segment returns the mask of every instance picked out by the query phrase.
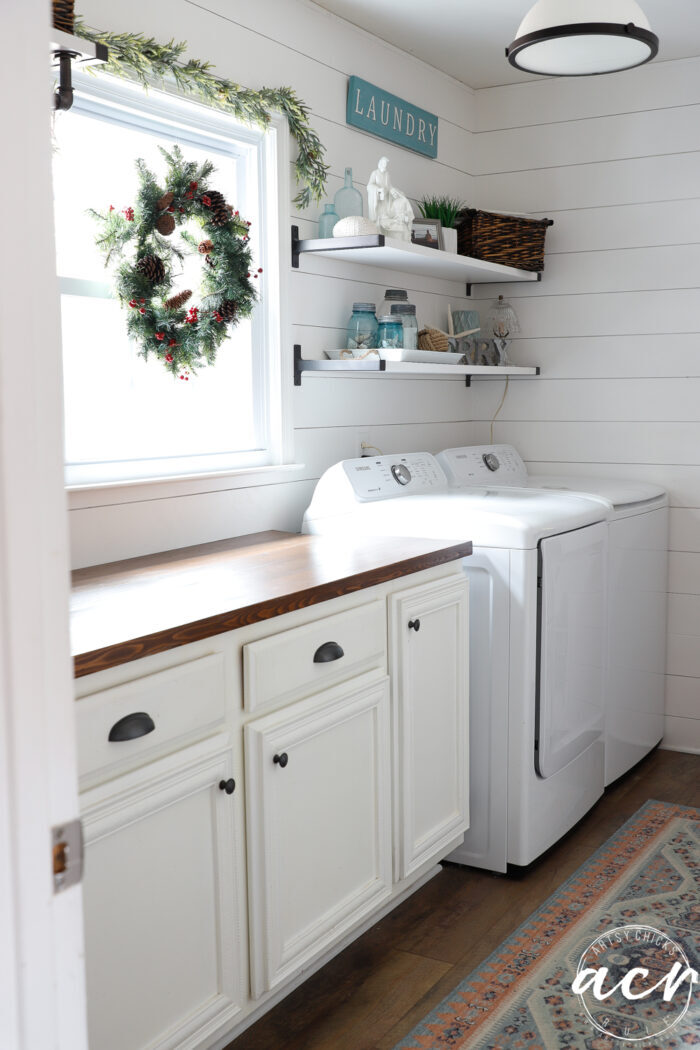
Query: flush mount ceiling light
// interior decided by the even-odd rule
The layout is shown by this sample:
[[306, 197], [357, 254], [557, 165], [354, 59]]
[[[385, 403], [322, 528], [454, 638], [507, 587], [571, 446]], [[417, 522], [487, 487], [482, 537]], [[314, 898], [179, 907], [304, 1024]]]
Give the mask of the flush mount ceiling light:
[[598, 75], [628, 69], [648, 62], [657, 55], [659, 43], [658, 38], [651, 30], [648, 20], [635, 0], [538, 0], [523, 20], [514, 40], [505, 51], [511, 65], [528, 72], [550, 76], [577, 76]]

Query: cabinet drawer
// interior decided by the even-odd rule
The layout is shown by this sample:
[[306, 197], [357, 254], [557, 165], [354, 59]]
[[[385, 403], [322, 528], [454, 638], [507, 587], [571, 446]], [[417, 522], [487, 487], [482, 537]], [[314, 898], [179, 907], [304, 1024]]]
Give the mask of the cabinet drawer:
[[225, 674], [223, 653], [215, 653], [142, 678], [83, 697], [77, 702], [77, 722], [79, 775], [92, 783], [141, 764], [209, 731], [223, 722], [225, 714]]
[[244, 704], [247, 711], [258, 710], [269, 705], [284, 703], [310, 695], [332, 684], [340, 683], [360, 673], [373, 669], [386, 670], [386, 613], [384, 600], [378, 600], [248, 644], [244, 648]]

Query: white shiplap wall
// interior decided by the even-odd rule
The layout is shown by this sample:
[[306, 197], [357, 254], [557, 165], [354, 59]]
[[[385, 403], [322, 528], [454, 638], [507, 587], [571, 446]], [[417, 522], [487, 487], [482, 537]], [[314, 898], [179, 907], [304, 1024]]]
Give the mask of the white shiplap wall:
[[[118, 6], [107, 0], [83, 0], [78, 9], [92, 27], [141, 32], [159, 39], [187, 39], [190, 55], [213, 62], [218, 72], [250, 87], [292, 85], [310, 107], [312, 122], [328, 151], [330, 200], [341, 183], [345, 165], [352, 165], [356, 183], [364, 185], [382, 153], [390, 158], [393, 181], [413, 199], [429, 191], [471, 198], [474, 166], [475, 95], [470, 89], [302, 0], [263, 0], [255, 4], [241, 0], [123, 0]], [[271, 528], [297, 530], [317, 478], [333, 461], [357, 455], [361, 438], [386, 451], [438, 449], [472, 440], [471, 415], [475, 394], [456, 382], [374, 379], [311, 379], [292, 391], [296, 461], [305, 465], [286, 480], [256, 487], [228, 489], [217, 480], [206, 493], [144, 500], [138, 488], [120, 491], [107, 507], [83, 494], [70, 515], [74, 565], [86, 565]], [[353, 300], [381, 301], [385, 287], [407, 287], [425, 322], [445, 327], [447, 302], [465, 307], [464, 286], [303, 257], [299, 271], [289, 271], [293, 329], [289, 336], [289, 373], [291, 377], [293, 342], [302, 343], [304, 357], [322, 357], [323, 347], [338, 347]], [[345, 126], [347, 76], [355, 73], [439, 115], [439, 157], [433, 162]], [[321, 207], [294, 215], [303, 236], [315, 236]], [[298, 189], [290, 179], [290, 201]]]
[[[544, 278], [540, 285], [508, 288], [518, 310], [523, 332], [512, 353], [515, 363], [540, 363], [543, 375], [535, 382], [512, 384], [494, 433], [495, 439], [515, 443], [534, 471], [625, 475], [659, 482], [670, 491], [671, 515], [666, 744], [683, 749], [700, 749], [700, 245], [700, 58], [655, 64], [616, 76], [568, 81], [548, 80], [478, 92], [475, 191], [480, 205], [553, 217]], [[503, 388], [479, 389], [479, 417], [488, 420]], [[486, 422], [476, 425], [481, 440], [489, 440]]]

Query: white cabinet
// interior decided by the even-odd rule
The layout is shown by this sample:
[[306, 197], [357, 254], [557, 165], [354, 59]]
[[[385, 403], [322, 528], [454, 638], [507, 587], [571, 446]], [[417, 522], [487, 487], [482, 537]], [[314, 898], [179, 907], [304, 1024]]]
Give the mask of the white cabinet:
[[[98, 674], [82, 683], [77, 716], [86, 853], [84, 882], [89, 1032], [94, 1050], [207, 1050], [231, 1037], [304, 973], [319, 966], [368, 923], [413, 891], [458, 842], [468, 822], [467, 584], [459, 566], [443, 565], [403, 581], [387, 581], [361, 596], [345, 597], [230, 632], [213, 643], [199, 643]], [[237, 786], [231, 795], [219, 787], [234, 778]]]
[[389, 713], [388, 679], [374, 672], [247, 724], [245, 736], [249, 894], [251, 937], [251, 988], [255, 997], [278, 986], [335, 943], [391, 894], [391, 835]]
[[390, 668], [395, 729], [395, 878], [406, 878], [432, 857], [444, 857], [447, 848], [468, 826], [468, 593], [466, 579], [449, 580], [420, 585], [389, 596]]
[[98, 1050], [180, 1050], [208, 1045], [214, 1035], [233, 1028], [245, 997], [243, 888], [240, 883], [242, 837], [240, 792], [228, 793], [219, 786], [234, 777], [229, 735], [219, 735], [82, 794], [85, 841], [84, 901], [89, 1032], [90, 1046]]

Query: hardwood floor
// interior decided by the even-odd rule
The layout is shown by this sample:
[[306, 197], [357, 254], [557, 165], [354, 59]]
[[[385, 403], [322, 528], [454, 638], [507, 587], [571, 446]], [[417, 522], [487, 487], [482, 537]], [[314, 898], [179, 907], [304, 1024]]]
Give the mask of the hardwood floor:
[[389, 1050], [461, 981], [649, 798], [700, 807], [700, 756], [657, 750], [609, 789], [590, 813], [560, 842], [530, 867], [501, 876], [451, 865], [339, 955], [228, 1046], [230, 1050]]

